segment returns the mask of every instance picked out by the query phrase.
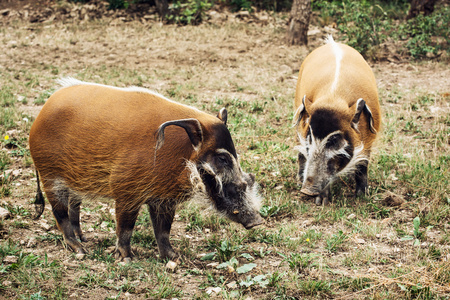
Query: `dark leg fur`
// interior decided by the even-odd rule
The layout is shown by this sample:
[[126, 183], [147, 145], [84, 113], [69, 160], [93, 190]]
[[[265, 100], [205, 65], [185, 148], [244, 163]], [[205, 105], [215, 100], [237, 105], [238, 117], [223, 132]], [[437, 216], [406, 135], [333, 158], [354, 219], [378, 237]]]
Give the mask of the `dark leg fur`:
[[[118, 240], [116, 246], [116, 259], [123, 258], [125, 262], [131, 260], [132, 254], [131, 248], [130, 244], [133, 231], [137, 218], [139, 211], [139, 207], [130, 210], [126, 208], [117, 201], [116, 202], [116, 232]], [[122, 201], [125, 203], [128, 201]]]
[[75, 234], [82, 242], [86, 242], [87, 240], [82, 233], [82, 231], [80, 225], [80, 213], [81, 197], [73, 193], [70, 193], [69, 204], [69, 209], [68, 213], [70, 222], [72, 227]]
[[81, 244], [76, 238], [71, 222], [69, 218], [68, 211], [69, 191], [67, 187], [61, 186], [53, 186], [45, 189], [47, 197], [49, 201], [52, 206], [52, 210], [56, 220], [58, 228], [62, 231], [66, 244], [74, 251], [81, 254], [86, 253]]
[[154, 232], [157, 242], [161, 259], [172, 259], [177, 256], [170, 243], [169, 239], [171, 227], [175, 213], [175, 207], [159, 205], [159, 206], [148, 204], [149, 212], [151, 216]]
[[356, 187], [355, 196], [358, 197], [362, 196], [366, 194], [368, 190], [368, 174], [367, 176], [368, 170], [368, 164], [366, 161], [366, 163], [358, 165], [355, 174], [355, 179]]

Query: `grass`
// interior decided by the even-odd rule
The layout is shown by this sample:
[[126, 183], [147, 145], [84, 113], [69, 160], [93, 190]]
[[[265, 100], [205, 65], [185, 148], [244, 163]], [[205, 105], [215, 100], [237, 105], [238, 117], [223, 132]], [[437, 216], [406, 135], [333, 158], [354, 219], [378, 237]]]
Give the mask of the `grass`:
[[[0, 207], [10, 210], [10, 217], [0, 221], [0, 297], [23, 299], [63, 299], [70, 298], [116, 299], [122, 297], [200, 299], [219, 297], [234, 299], [364, 298], [377, 299], [445, 299], [449, 293], [450, 271], [448, 264], [450, 237], [448, 226], [450, 220], [449, 169], [450, 164], [448, 138], [450, 124], [443, 66], [438, 63], [423, 64], [411, 63], [411, 69], [400, 69], [408, 79], [391, 86], [384, 83], [394, 81], [385, 64], [375, 65], [383, 111], [383, 129], [369, 166], [369, 195], [360, 199], [354, 199], [351, 177], [338, 182], [333, 189], [333, 202], [328, 207], [319, 207], [300, 195], [296, 177], [297, 168], [296, 153], [293, 149], [297, 142], [292, 124], [292, 104], [299, 64], [311, 49], [284, 46], [280, 37], [280, 27], [241, 25], [183, 27], [169, 26], [148, 26], [142, 36], [143, 24], [131, 22], [124, 26], [111, 26], [98, 20], [84, 24], [15, 24], [8, 32], [0, 30], [0, 42], [17, 41], [16, 47], [6, 47], [0, 58], [11, 57], [10, 61], [0, 77], [0, 127], [1, 141], [0, 164]], [[175, 272], [166, 271], [164, 261], [159, 260], [150, 218], [146, 207], [140, 213], [132, 239], [133, 261], [128, 266], [116, 261], [112, 249], [116, 242], [113, 203], [106, 200], [84, 201], [82, 205], [82, 228], [89, 240], [84, 245], [88, 253], [82, 261], [67, 249], [48, 206], [40, 220], [32, 220], [35, 186], [27, 143], [29, 130], [38, 110], [56, 87], [55, 80], [61, 76], [72, 76], [84, 80], [120, 86], [136, 85], [153, 89], [172, 99], [215, 114], [224, 106], [229, 112], [229, 125], [244, 171], [255, 173], [264, 200], [261, 212], [266, 221], [266, 225], [247, 231], [194, 202], [180, 204], [173, 224], [171, 242], [181, 257]], [[402, 206], [387, 206], [384, 202], [388, 191], [404, 199]], [[420, 86], [408, 82], [415, 78], [433, 84]], [[293, 73], [280, 74], [280, 65], [292, 67]], [[429, 67], [444, 75], [435, 77], [426, 72]], [[221, 288], [219, 295], [208, 294], [208, 288]], [[41, 45], [35, 52], [24, 44]], [[31, 236], [38, 242], [28, 247]], [[44, 218], [51, 227], [42, 226]], [[21, 169], [21, 173], [10, 172]]]

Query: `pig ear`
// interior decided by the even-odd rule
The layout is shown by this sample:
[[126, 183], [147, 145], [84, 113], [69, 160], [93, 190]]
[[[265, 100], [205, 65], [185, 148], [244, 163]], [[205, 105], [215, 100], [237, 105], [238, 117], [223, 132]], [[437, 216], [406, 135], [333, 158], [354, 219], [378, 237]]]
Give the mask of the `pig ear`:
[[293, 127], [295, 127], [299, 125], [303, 117], [306, 116], [307, 112], [306, 113], [305, 99], [306, 101], [306, 96], [305, 94], [302, 100], [302, 103], [297, 109], [295, 113], [293, 118], [294, 122]]
[[225, 107], [221, 109], [217, 115], [217, 119], [218, 117], [226, 126], [227, 122], [227, 111]]
[[356, 129], [358, 128], [358, 125], [360, 117], [362, 112], [366, 115], [368, 122], [369, 128], [372, 133], [376, 133], [376, 131], [374, 127], [373, 126], [373, 118], [372, 113], [371, 111], [362, 98], [361, 98], [357, 100], [356, 105], [356, 111], [352, 121], [352, 127]]
[[158, 150], [161, 148], [164, 143], [164, 137], [165, 139], [164, 132], [165, 128], [172, 125], [182, 127], [186, 132], [193, 146], [195, 151], [197, 151], [200, 149], [203, 139], [203, 134], [200, 122], [196, 119], [185, 119], [170, 121], [163, 123], [159, 128], [156, 133], [156, 145], [155, 149]]

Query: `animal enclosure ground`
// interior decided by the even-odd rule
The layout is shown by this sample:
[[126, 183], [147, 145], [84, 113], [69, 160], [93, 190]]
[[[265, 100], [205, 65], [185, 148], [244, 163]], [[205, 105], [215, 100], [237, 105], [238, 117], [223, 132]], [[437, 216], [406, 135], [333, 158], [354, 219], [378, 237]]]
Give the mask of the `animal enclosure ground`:
[[[323, 298], [353, 299], [448, 298], [450, 293], [450, 144], [450, 70], [446, 61], [370, 63], [377, 79], [383, 115], [382, 132], [369, 166], [369, 195], [361, 200], [352, 198], [353, 181], [345, 178], [333, 187], [334, 199], [330, 206], [317, 207], [312, 200], [301, 197], [295, 175], [297, 170], [295, 146], [297, 142], [292, 124], [292, 107], [298, 70], [302, 61], [311, 50], [319, 46], [329, 29], [319, 28], [308, 47], [288, 46], [284, 43], [285, 24], [279, 15], [266, 24], [235, 21], [180, 27], [142, 20], [127, 22], [112, 18], [81, 21], [72, 20], [31, 23], [18, 19], [0, 27], [0, 102], [2, 146], [0, 154], [1, 182], [0, 207], [9, 210], [9, 217], [0, 220], [0, 298], [29, 299], [77, 298], [102, 299], [143, 298], [214, 299], [290, 299]], [[130, 265], [115, 260], [112, 254], [115, 242], [114, 205], [109, 200], [84, 201], [82, 205], [82, 227], [88, 239], [85, 246], [89, 253], [81, 259], [65, 248], [48, 204], [40, 220], [32, 220], [36, 183], [32, 162], [26, 147], [30, 126], [50, 94], [57, 88], [56, 79], [65, 76], [115, 86], [141, 86], [158, 92], [169, 98], [215, 114], [224, 106], [228, 109], [229, 126], [244, 170], [255, 174], [264, 198], [262, 211], [266, 224], [249, 231], [216, 215], [202, 203], [189, 202], [179, 206], [171, 235], [174, 247], [181, 255], [177, 268], [172, 272], [160, 261], [148, 214], [141, 211], [132, 241], [135, 257]], [[335, 39], [340, 40], [339, 32], [334, 32]]]

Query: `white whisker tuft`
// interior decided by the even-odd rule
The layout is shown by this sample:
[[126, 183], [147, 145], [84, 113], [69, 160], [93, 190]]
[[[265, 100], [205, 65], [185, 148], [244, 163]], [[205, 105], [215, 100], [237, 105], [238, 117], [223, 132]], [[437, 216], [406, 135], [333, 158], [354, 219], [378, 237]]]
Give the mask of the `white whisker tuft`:
[[344, 176], [349, 174], [350, 173], [354, 172], [359, 164], [364, 161], [368, 161], [368, 157], [364, 154], [363, 149], [364, 151], [364, 145], [362, 142], [361, 145], [355, 148], [354, 149], [354, 153], [352, 158], [348, 164], [346, 166], [341, 172], [339, 172], [338, 176]]
[[251, 209], [258, 211], [261, 209], [262, 203], [262, 199], [259, 193], [259, 185], [255, 182], [251, 187], [247, 187], [244, 198], [246, 203], [248, 204]]

